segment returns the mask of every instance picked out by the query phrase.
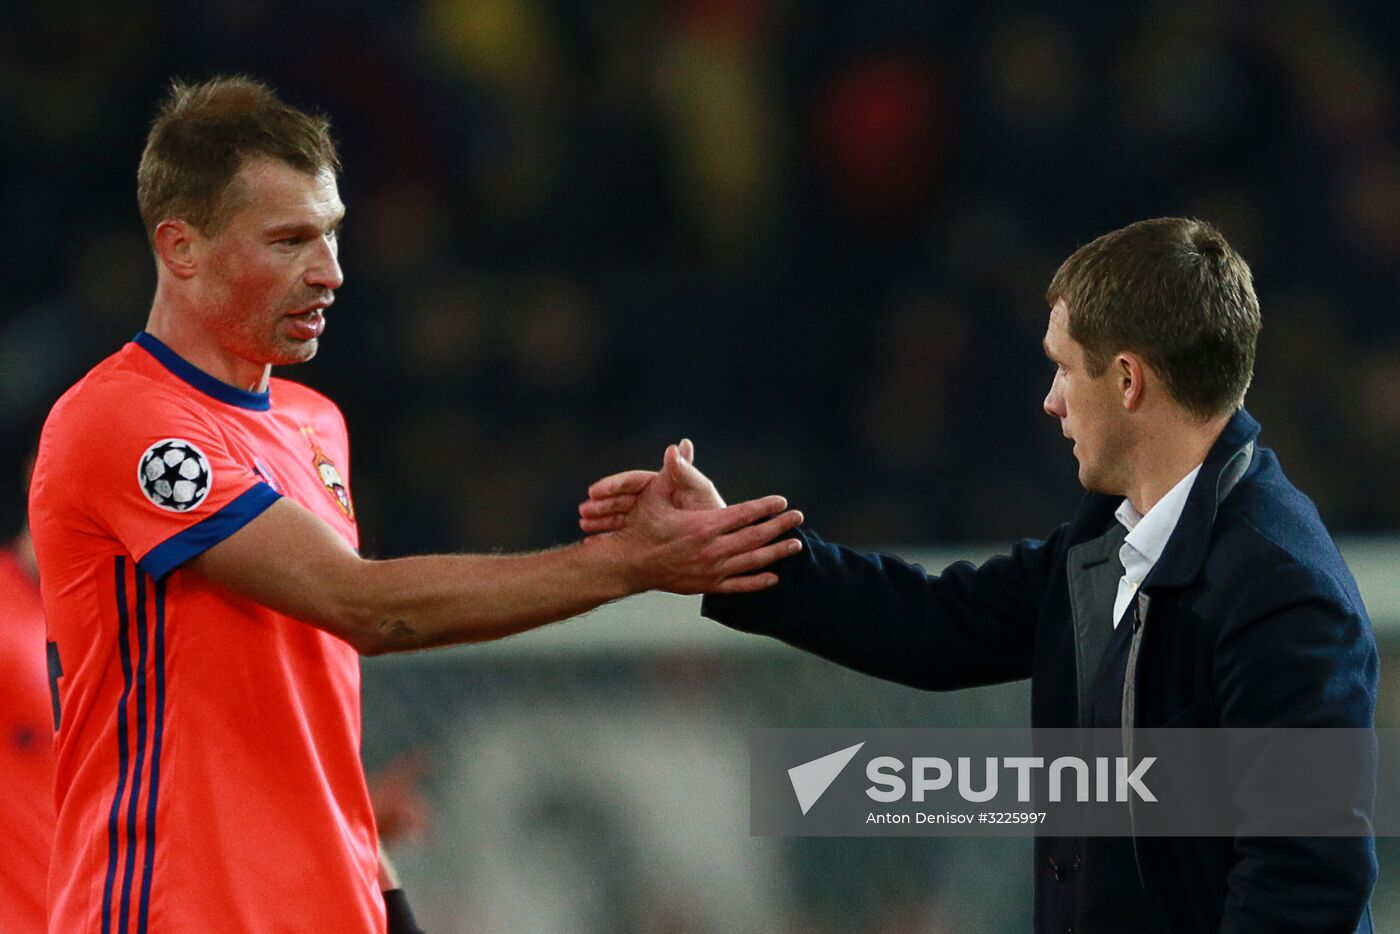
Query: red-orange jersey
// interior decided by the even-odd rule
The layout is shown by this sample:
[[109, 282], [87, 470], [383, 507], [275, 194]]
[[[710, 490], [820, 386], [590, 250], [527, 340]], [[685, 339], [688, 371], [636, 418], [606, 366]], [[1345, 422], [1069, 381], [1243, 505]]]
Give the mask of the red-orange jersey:
[[330, 400], [294, 382], [275, 379], [263, 394], [239, 390], [199, 370], [145, 333], [94, 368], [58, 401], [44, 426], [31, 488], [30, 518], [57, 677], [56, 831], [48, 893], [50, 931], [66, 934], [127, 934], [131, 932], [382, 932], [386, 922], [377, 880], [377, 840], [360, 758], [359, 658], [345, 641], [216, 586], [181, 566], [242, 528], [283, 495], [315, 512], [355, 548], [358, 540], [347, 474], [348, 448], [344, 419]]
[[4, 732], [0, 740], [0, 855], [0, 932], [7, 934], [34, 934], [45, 930], [45, 889], [54, 822], [53, 799], [52, 714], [46, 663], [44, 618], [38, 587], [11, 549], [0, 549], [0, 727]]

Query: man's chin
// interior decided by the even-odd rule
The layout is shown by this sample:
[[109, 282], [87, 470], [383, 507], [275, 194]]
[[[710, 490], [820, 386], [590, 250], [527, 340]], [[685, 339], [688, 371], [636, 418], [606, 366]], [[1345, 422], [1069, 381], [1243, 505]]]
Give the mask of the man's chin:
[[1115, 496], [1125, 496], [1125, 486], [1120, 482], [1115, 483], [1101, 474], [1087, 468], [1081, 463], [1078, 475], [1079, 483], [1087, 492]]
[[286, 366], [307, 362], [315, 357], [319, 348], [319, 338], [312, 338], [304, 341], [292, 340], [279, 341], [276, 350], [277, 357], [270, 362], [275, 366]]
[[1102, 479], [1087, 465], [1080, 461], [1077, 477], [1080, 484], [1086, 491], [1096, 493], [1107, 492], [1101, 488], [1103, 487]]

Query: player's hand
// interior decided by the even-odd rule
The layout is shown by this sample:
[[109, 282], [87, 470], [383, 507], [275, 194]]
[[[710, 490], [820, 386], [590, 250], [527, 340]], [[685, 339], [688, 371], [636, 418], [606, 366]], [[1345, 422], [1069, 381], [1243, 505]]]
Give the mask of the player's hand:
[[624, 564], [631, 570], [634, 591], [659, 590], [682, 594], [752, 592], [777, 584], [777, 575], [761, 569], [800, 550], [801, 542], [795, 539], [776, 540], [802, 523], [801, 512], [787, 509], [787, 501], [781, 496], [763, 497], [720, 509], [680, 510], [659, 492], [664, 475], [641, 492], [623, 527], [607, 534], [599, 547], [612, 547], [622, 555]]
[[384, 846], [393, 846], [402, 843], [420, 843], [427, 838], [431, 830], [431, 808], [421, 783], [432, 767], [427, 754], [419, 749], [412, 749], [396, 757], [366, 777], [380, 842]]
[[580, 527], [587, 534], [605, 533], [622, 527], [637, 498], [652, 480], [663, 474], [670, 476], [670, 500], [677, 509], [694, 510], [724, 508], [726, 504], [712, 482], [694, 466], [694, 444], [688, 439], [683, 439], [679, 444], [667, 446], [661, 471], [632, 470], [612, 475], [595, 482], [589, 489], [589, 499], [579, 505]]
[[581, 504], [581, 526], [594, 519], [594, 530], [606, 533], [589, 540], [619, 553], [619, 559], [633, 571], [632, 586], [637, 590], [659, 589], [677, 593], [728, 593], [760, 590], [777, 583], [777, 575], [760, 570], [802, 548], [798, 540], [774, 541], [802, 523], [802, 513], [789, 509], [782, 496], [765, 497], [726, 507], [711, 483], [692, 467], [693, 445], [669, 446], [660, 472], [631, 471], [598, 481], [589, 491], [599, 493], [597, 513]]

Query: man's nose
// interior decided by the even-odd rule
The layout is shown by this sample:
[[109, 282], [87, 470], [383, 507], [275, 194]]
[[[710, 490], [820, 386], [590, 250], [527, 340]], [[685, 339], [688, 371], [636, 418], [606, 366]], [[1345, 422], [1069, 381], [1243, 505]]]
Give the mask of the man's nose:
[[306, 284], [333, 290], [337, 289], [344, 283], [344, 275], [338, 260], [338, 251], [334, 242], [330, 237], [323, 237], [316, 256], [307, 271]]

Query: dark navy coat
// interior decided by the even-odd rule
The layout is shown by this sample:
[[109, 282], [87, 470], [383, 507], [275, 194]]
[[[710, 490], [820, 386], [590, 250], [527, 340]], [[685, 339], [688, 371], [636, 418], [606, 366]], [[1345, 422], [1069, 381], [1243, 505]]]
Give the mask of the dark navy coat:
[[[1113, 686], [1128, 699], [1122, 710], [1140, 727], [1372, 727], [1378, 683], [1378, 658], [1371, 626], [1354, 580], [1309, 499], [1289, 483], [1271, 450], [1255, 446], [1260, 425], [1242, 409], [1233, 416], [1206, 458], [1164, 553], [1138, 591], [1137, 606], [1146, 611], [1128, 683]], [[1122, 497], [1092, 494], [1045, 540], [1026, 540], [978, 567], [962, 561], [935, 577], [891, 557], [842, 549], [803, 530], [804, 550], [774, 566], [780, 584], [762, 593], [705, 598], [702, 613], [736, 629], [771, 636], [850, 668], [922, 689], [945, 690], [1031, 678], [1033, 727], [1082, 726], [1096, 688], [1084, 675], [1087, 638], [1109, 638], [1108, 612], [1092, 617], [1076, 605], [1091, 588], [1092, 559], [1118, 526], [1113, 514]], [[1368, 900], [1378, 869], [1372, 837], [1316, 839], [1141, 837], [1129, 847], [1156, 925], [1164, 932], [1370, 932]], [[1063, 897], [1076, 857], [1074, 840], [1041, 838], [1036, 843], [1036, 932], [1083, 931], [1082, 898]], [[1079, 880], [1080, 885], [1109, 885], [1106, 877]]]

